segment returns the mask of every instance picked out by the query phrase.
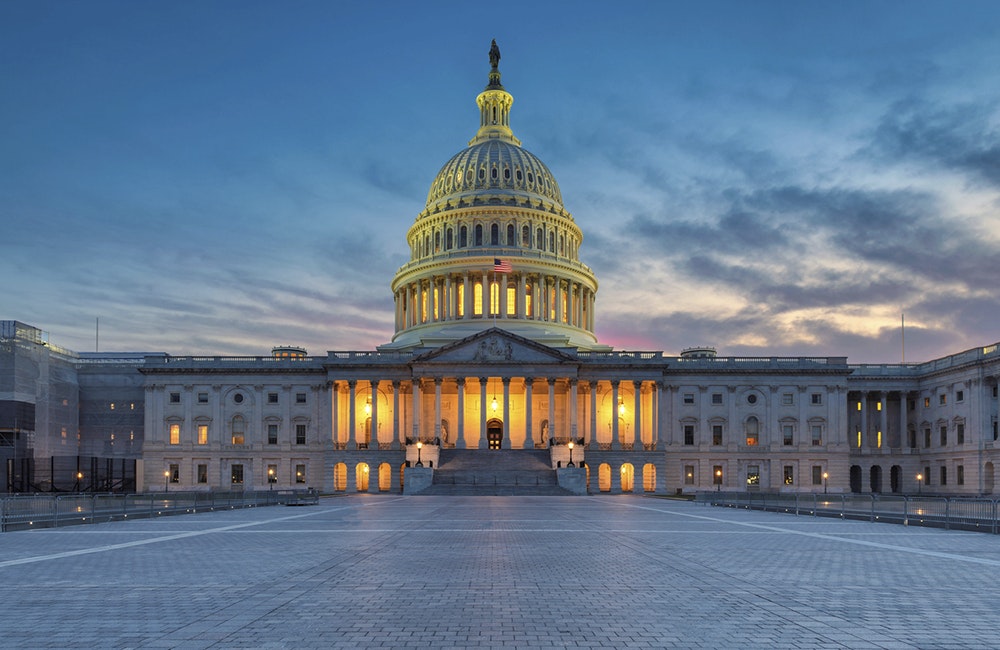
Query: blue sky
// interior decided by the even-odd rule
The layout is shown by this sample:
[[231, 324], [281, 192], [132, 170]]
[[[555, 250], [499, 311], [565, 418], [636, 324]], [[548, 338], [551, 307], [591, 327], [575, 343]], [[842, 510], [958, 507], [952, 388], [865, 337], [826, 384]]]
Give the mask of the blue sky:
[[850, 362], [897, 362], [901, 359], [900, 314], [906, 313], [906, 361], [920, 361], [1000, 341], [1000, 4], [993, 2], [507, 2], [502, 5], [434, 2], [0, 2], [0, 318], [25, 321], [48, 331], [52, 342], [81, 352], [95, 349], [95, 319], [100, 318], [100, 350], [166, 351], [175, 354], [267, 354], [273, 344], [299, 344], [315, 355], [330, 350], [369, 349], [392, 338], [391, 276], [408, 258], [405, 236], [438, 169], [474, 135], [479, 119], [474, 100], [487, 81], [489, 39], [499, 42], [504, 86], [516, 98], [510, 121], [517, 137], [550, 167], [585, 238], [579, 255], [598, 275], [597, 334], [618, 349], [666, 350], [711, 343], [724, 355], [848, 355]]

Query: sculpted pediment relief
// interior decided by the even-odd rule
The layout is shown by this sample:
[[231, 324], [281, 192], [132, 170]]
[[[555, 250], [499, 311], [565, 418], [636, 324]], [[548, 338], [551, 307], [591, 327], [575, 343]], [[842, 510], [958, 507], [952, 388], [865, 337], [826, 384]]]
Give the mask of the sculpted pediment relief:
[[559, 362], [570, 360], [570, 356], [561, 351], [553, 349], [535, 342], [499, 329], [491, 329], [427, 353], [414, 360], [418, 362], [445, 363], [478, 363], [489, 364]]

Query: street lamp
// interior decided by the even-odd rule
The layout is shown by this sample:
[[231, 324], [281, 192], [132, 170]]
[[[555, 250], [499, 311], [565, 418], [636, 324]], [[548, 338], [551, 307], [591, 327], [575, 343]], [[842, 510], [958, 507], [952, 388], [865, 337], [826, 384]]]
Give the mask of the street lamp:
[[921, 492], [922, 487], [923, 475], [921, 472], [916, 475], [916, 479], [918, 483], [918, 494], [922, 493]]
[[164, 474], [164, 482], [165, 492], [169, 491], [168, 490], [168, 482], [170, 475], [170, 471], [165, 469]]
[[717, 486], [717, 492], [721, 492], [722, 476], [722, 470], [718, 469], [715, 473], [716, 482]]
[[82, 491], [80, 489], [82, 478], [83, 480], [83, 473], [78, 471], [76, 475], [76, 491], [78, 492]]
[[275, 468], [268, 468], [268, 475], [269, 491], [273, 489], [273, 485], [275, 481]]
[[572, 455], [574, 446], [574, 444], [571, 440], [568, 444], [569, 454], [570, 452], [568, 467], [574, 467], [574, 464], [572, 459]]
[[824, 494], [828, 494], [828, 476], [829, 476], [827, 472], [823, 472], [824, 488]]
[[418, 467], [422, 467], [423, 465], [421, 459], [421, 452], [423, 444], [422, 442], [418, 440], [417, 444], [418, 454], [418, 459], [416, 465]]

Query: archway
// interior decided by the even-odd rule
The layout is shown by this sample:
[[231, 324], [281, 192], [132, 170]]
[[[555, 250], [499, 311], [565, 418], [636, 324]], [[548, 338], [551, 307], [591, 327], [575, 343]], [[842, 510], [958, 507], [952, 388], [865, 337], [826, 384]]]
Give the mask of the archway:
[[882, 492], [882, 468], [878, 465], [873, 465], [870, 470], [870, 490], [873, 494]]
[[995, 482], [994, 464], [991, 462], [987, 462], [984, 466], [984, 474], [983, 478], [984, 494], [992, 494], [994, 490]]
[[622, 492], [634, 492], [634, 469], [633, 465], [629, 463], [625, 463], [620, 467], [621, 487]]
[[611, 466], [607, 463], [600, 463], [598, 475], [599, 491], [601, 492], [609, 492], [611, 488]]
[[381, 463], [379, 466], [378, 481], [378, 487], [380, 492], [386, 492], [391, 490], [391, 467], [389, 463]]
[[366, 492], [369, 488], [369, 477], [370, 469], [367, 463], [358, 463], [356, 466], [355, 471], [356, 491], [361, 492]]
[[646, 492], [655, 492], [656, 488], [656, 469], [655, 465], [651, 463], [646, 463], [643, 468], [643, 490]]
[[503, 423], [501, 420], [493, 418], [487, 422], [487, 429], [486, 433], [488, 445], [488, 449], [493, 450], [498, 450], [502, 448], [503, 436]]
[[893, 493], [899, 493], [901, 490], [901, 482], [902, 474], [900, 465], [892, 465], [890, 471], [890, 491]]
[[346, 463], [341, 462], [334, 465], [334, 491], [346, 491], [347, 487], [348, 475]]
[[856, 465], [852, 465], [850, 469], [850, 490], [854, 493], [860, 493], [862, 490], [862, 471], [860, 466]]

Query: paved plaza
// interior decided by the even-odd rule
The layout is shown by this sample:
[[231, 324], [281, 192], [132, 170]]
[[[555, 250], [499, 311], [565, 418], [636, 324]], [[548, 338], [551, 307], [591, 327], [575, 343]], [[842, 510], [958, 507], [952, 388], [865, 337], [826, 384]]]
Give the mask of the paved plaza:
[[415, 497], [360, 495], [321, 501], [319, 506], [263, 508], [0, 534], [3, 621], [0, 645], [14, 648], [403, 648], [574, 647], [607, 648], [1000, 648], [1000, 536], [706, 507], [687, 502], [637, 497]]

